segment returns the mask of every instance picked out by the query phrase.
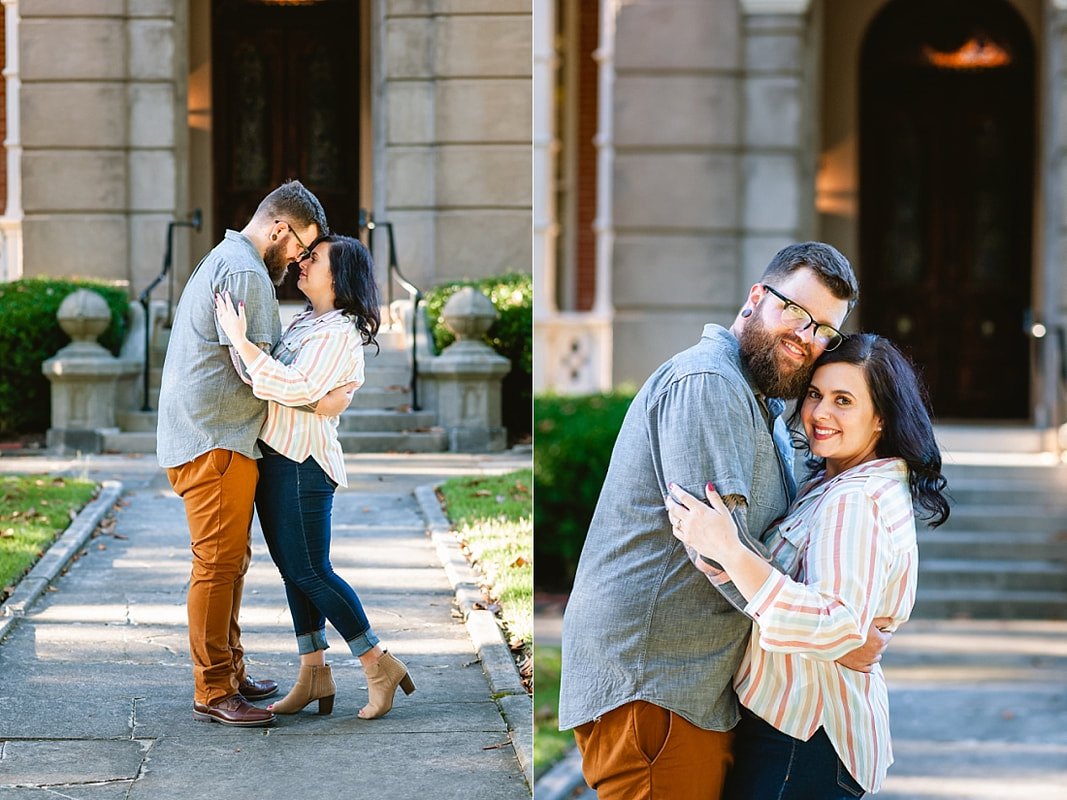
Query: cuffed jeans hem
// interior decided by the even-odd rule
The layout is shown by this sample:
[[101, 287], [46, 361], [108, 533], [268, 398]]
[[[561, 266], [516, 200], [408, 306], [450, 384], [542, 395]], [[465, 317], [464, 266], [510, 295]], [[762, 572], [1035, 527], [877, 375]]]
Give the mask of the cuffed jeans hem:
[[369, 627], [366, 631], [355, 638], [347, 642], [352, 654], [358, 657], [368, 652], [379, 644], [380, 640]]
[[296, 636], [299, 654], [304, 655], [329, 649], [324, 630], [319, 630], [308, 634], [300, 634]]

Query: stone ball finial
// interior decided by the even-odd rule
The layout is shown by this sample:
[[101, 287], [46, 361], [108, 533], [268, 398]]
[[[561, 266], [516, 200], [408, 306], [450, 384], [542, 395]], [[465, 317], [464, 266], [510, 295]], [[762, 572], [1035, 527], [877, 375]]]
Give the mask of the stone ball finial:
[[458, 341], [480, 341], [500, 316], [491, 301], [480, 291], [472, 287], [464, 287], [458, 291], [446, 302], [441, 315], [445, 324], [455, 335]]
[[72, 343], [63, 349], [69, 353], [80, 351], [90, 354], [103, 349], [96, 340], [107, 328], [111, 320], [111, 313], [106, 301], [99, 293], [86, 289], [78, 289], [66, 297], [62, 302], [57, 313], [57, 319], [61, 329], [71, 337]]

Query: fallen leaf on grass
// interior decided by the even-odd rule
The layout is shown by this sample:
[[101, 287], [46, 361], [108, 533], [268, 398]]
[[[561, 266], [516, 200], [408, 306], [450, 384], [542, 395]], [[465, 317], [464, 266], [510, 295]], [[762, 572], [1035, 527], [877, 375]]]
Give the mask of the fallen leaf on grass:
[[0, 532], [0, 537], [5, 538], [9, 538], [14, 536], [15, 532], [14, 528], [9, 528]]

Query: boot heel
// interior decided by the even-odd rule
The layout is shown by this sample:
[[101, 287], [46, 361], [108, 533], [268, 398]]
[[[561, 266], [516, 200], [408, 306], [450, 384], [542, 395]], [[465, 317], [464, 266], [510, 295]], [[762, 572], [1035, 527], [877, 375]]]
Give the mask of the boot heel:
[[331, 695], [320, 697], [318, 700], [318, 715], [327, 715], [331, 714], [334, 706], [335, 695]]
[[399, 685], [403, 690], [406, 696], [412, 694], [415, 690], [415, 685], [409, 673], [405, 675], [401, 680]]

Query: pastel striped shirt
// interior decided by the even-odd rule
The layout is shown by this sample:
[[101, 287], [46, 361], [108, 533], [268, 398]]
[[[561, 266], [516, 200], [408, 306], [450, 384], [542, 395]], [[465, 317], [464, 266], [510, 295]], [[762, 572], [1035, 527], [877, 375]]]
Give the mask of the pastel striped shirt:
[[915, 599], [918, 559], [914, 516], [905, 461], [894, 458], [866, 462], [824, 482], [819, 474], [803, 488], [787, 517], [763, 537], [784, 574], [774, 571], [744, 609], [755, 619], [751, 639], [734, 681], [740, 703], [782, 732], [806, 742], [821, 725], [845, 766], [868, 793], [879, 789], [892, 762], [887, 687], [879, 664], [870, 674], [853, 671], [834, 661], [864, 643], [873, 618], [892, 618], [891, 631], [908, 619]]
[[269, 401], [267, 415], [259, 438], [278, 452], [295, 461], [301, 462], [311, 456], [337, 484], [347, 486], [343, 454], [337, 435], [338, 419], [308, 412], [298, 408], [320, 399], [333, 389], [350, 381], [363, 385], [365, 360], [361, 337], [353, 321], [338, 309], [314, 318], [312, 310], [306, 310], [295, 317], [270, 355], [261, 352], [247, 368], [255, 396]]

